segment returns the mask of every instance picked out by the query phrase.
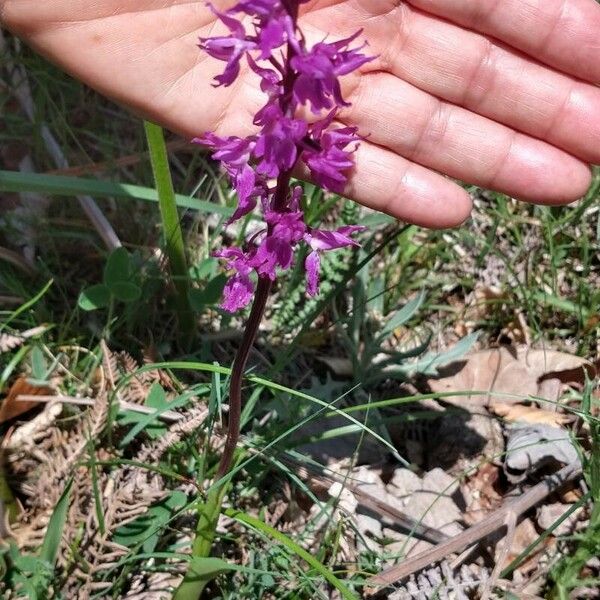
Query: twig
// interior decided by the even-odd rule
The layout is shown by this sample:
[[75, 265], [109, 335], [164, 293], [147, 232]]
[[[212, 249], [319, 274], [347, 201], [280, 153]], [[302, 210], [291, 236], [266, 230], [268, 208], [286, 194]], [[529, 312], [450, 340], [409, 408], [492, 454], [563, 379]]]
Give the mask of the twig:
[[[115, 168], [120, 168], [135, 165], [141, 162], [149, 159], [149, 152], [145, 151], [119, 157], [113, 160], [97, 162], [86, 165], [81, 165], [55, 169], [45, 172], [49, 175], [76, 176], [95, 174], [105, 172]], [[173, 153], [188, 148], [193, 148], [191, 144], [186, 140], [173, 140], [166, 143], [168, 152]]]
[[533, 487], [519, 498], [508, 502], [493, 513], [484, 519], [453, 538], [396, 566], [390, 568], [366, 580], [367, 595], [373, 595], [381, 586], [389, 586], [402, 579], [465, 548], [479, 541], [504, 525], [508, 514], [513, 513], [518, 517], [569, 481], [573, 480], [580, 476], [582, 472], [581, 467], [568, 465], [555, 474], [547, 478]]
[[329, 489], [333, 483], [339, 483], [354, 495], [360, 507], [376, 513], [388, 520], [394, 525], [414, 533], [417, 537], [434, 544], [442, 543], [450, 540], [447, 535], [420, 522], [386, 502], [349, 483], [347, 479], [334, 475], [321, 473], [315, 465], [302, 463], [290, 457], [286, 456], [281, 460], [296, 469], [299, 477], [306, 480], [316, 482], [325, 489]]
[[[31, 92], [26, 73], [24, 69], [14, 63], [8, 55], [6, 42], [2, 31], [0, 28], [0, 53], [5, 55], [5, 66], [9, 72], [14, 94], [28, 118], [31, 122], [35, 122], [35, 112]], [[81, 194], [77, 199], [97, 232], [109, 250], [114, 250], [122, 245], [116, 233], [94, 200], [89, 196]], [[70, 167], [56, 139], [46, 124], [42, 124], [40, 131], [45, 147], [59, 170]]]
[[[81, 398], [59, 395], [39, 395], [21, 394], [16, 397], [16, 401], [25, 402], [33, 401], [42, 403], [57, 402], [74, 405], [87, 406], [95, 406], [95, 401], [90, 398]], [[156, 408], [150, 407], [128, 402], [119, 401], [118, 405], [119, 411], [131, 411], [150, 415], [156, 413]], [[173, 423], [181, 420], [183, 415], [174, 411], [167, 410], [159, 413], [156, 417], [168, 423]]]
[[493, 571], [489, 579], [487, 579], [480, 594], [480, 600], [488, 600], [501, 574], [503, 565], [506, 561], [515, 538], [518, 515], [511, 511], [506, 515], [505, 524], [507, 531], [502, 549], [497, 557]]

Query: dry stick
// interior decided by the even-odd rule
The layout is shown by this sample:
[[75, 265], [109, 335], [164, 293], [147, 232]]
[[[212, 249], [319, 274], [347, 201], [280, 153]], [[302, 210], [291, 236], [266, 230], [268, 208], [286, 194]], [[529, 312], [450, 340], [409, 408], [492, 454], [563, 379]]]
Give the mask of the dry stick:
[[[90, 407], [95, 405], [95, 401], [91, 398], [83, 398], [61, 395], [46, 395], [24, 394], [20, 394], [16, 397], [16, 401], [23, 402], [36, 402], [43, 403], [58, 402], [65, 404]], [[118, 411], [130, 411], [148, 415], [154, 414], [157, 409], [152, 407], [126, 402], [122, 400], [118, 402]], [[174, 423], [182, 420], [184, 416], [180, 413], [170, 410], [165, 410], [156, 415], [156, 417], [168, 423]]]
[[376, 513], [386, 518], [393, 524], [413, 533], [418, 537], [434, 544], [447, 542], [450, 538], [445, 534], [424, 524], [386, 502], [364, 491], [348, 482], [347, 478], [340, 476], [322, 473], [316, 466], [309, 463], [306, 464], [286, 456], [280, 460], [297, 469], [297, 474], [300, 478], [318, 483], [322, 488], [329, 489], [333, 483], [339, 483], [354, 495], [359, 505], [363, 508]]
[[[149, 160], [149, 152], [146, 151], [119, 157], [111, 161], [105, 161], [57, 169], [51, 170], [45, 173], [49, 175], [78, 176], [96, 174], [110, 170], [114, 168], [123, 168], [121, 167], [136, 165], [144, 160]], [[191, 143], [186, 140], [173, 140], [166, 143], [168, 152], [176, 152], [186, 148], [194, 149]]]
[[511, 511], [506, 515], [505, 524], [507, 531], [501, 551], [497, 555], [496, 564], [490, 577], [485, 583], [480, 594], [480, 600], [488, 600], [499, 578], [514, 541], [516, 530], [518, 515]]
[[396, 566], [390, 568], [366, 580], [365, 588], [370, 588], [368, 595], [374, 594], [382, 586], [388, 586], [447, 557], [447, 556], [475, 543], [505, 525], [507, 516], [513, 512], [517, 517], [522, 514], [568, 482], [573, 480], [580, 476], [582, 472], [581, 467], [568, 465], [555, 474], [547, 478], [533, 487], [519, 498], [510, 501], [490, 515], [484, 519], [453, 538]]
[[[114, 250], [122, 245], [116, 233], [94, 200], [89, 196], [81, 194], [77, 199], [97, 232], [109, 250]], [[14, 93], [22, 108], [30, 121], [35, 123], [35, 111], [30, 88], [25, 70], [21, 67], [16, 65], [8, 56], [5, 61], [5, 65], [10, 74], [12, 84], [14, 89]], [[47, 150], [58, 168], [63, 169], [70, 167], [56, 139], [46, 124], [41, 124], [41, 135]], [[0, 28], [0, 53], [8, 55], [8, 48], [2, 31]]]

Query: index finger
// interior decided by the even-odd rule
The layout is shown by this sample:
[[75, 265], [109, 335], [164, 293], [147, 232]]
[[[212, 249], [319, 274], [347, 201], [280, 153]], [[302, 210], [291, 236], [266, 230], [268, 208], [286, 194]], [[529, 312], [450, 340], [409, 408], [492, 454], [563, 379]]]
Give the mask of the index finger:
[[600, 7], [596, 0], [406, 0], [413, 6], [498, 39], [526, 53], [540, 61], [572, 75], [596, 84], [600, 84]]

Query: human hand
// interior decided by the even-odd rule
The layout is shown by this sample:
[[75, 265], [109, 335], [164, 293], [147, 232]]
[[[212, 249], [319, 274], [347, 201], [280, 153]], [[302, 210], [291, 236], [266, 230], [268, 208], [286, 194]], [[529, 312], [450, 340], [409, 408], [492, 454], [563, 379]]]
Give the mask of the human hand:
[[[600, 7], [595, 0], [312, 0], [302, 8], [301, 28], [314, 39], [344, 37], [361, 27], [376, 59], [364, 66], [360, 75], [346, 77], [344, 95], [353, 105], [339, 116], [347, 124], [356, 125], [367, 138], [356, 153], [356, 166], [345, 192], [350, 198], [399, 218], [430, 227], [457, 225], [470, 214], [470, 198], [460, 186], [438, 173], [534, 202], [560, 205], [583, 196], [591, 180], [587, 163], [600, 163], [600, 17]], [[0, 21], [44, 55], [92, 87], [146, 117], [189, 138], [211, 130], [221, 135], [246, 134], [250, 116], [264, 101], [252, 73], [247, 70], [232, 87], [215, 89], [212, 80], [224, 67], [196, 48], [197, 38], [215, 35], [215, 18], [204, 1], [174, 0], [0, 0]], [[228, 8], [234, 1], [214, 1], [218, 8]]]

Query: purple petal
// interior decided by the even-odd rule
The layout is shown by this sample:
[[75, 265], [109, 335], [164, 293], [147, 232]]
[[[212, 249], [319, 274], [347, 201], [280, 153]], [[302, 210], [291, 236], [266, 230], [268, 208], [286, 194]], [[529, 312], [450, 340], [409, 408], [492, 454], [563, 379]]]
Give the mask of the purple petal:
[[307, 293], [311, 296], [315, 296], [319, 290], [320, 257], [317, 251], [312, 251], [307, 257], [305, 261], [305, 268], [307, 280]]
[[254, 286], [248, 275], [235, 274], [227, 283], [224, 289], [224, 298], [221, 307], [228, 312], [235, 312], [247, 306], [252, 299], [254, 291]]
[[255, 190], [256, 176], [254, 170], [247, 165], [236, 175], [234, 183], [238, 196], [238, 204], [234, 213], [227, 222], [229, 224], [241, 218], [251, 212], [256, 207], [256, 199]]
[[246, 58], [251, 69], [254, 72], [261, 78], [261, 90], [271, 96], [281, 93], [282, 88], [281, 75], [274, 70], [262, 67], [257, 64], [249, 53]]
[[244, 12], [249, 15], [267, 18], [272, 16], [283, 10], [283, 7], [280, 0], [244, 0], [237, 4], [228, 11], [229, 14], [234, 14], [240, 12]]
[[231, 13], [224, 13], [215, 8], [213, 4], [209, 2], [208, 5], [212, 12], [226, 25], [233, 35], [241, 39], [245, 36], [245, 30], [243, 25], [238, 18], [233, 17]]
[[273, 50], [283, 45], [285, 41], [285, 25], [279, 20], [275, 19], [266, 23], [261, 32], [259, 37], [260, 59], [265, 60], [269, 59]]
[[359, 244], [349, 236], [357, 232], [366, 229], [361, 226], [345, 226], [334, 231], [330, 231], [314, 229], [305, 237], [306, 241], [314, 251], [327, 251], [349, 246], [359, 246]]

